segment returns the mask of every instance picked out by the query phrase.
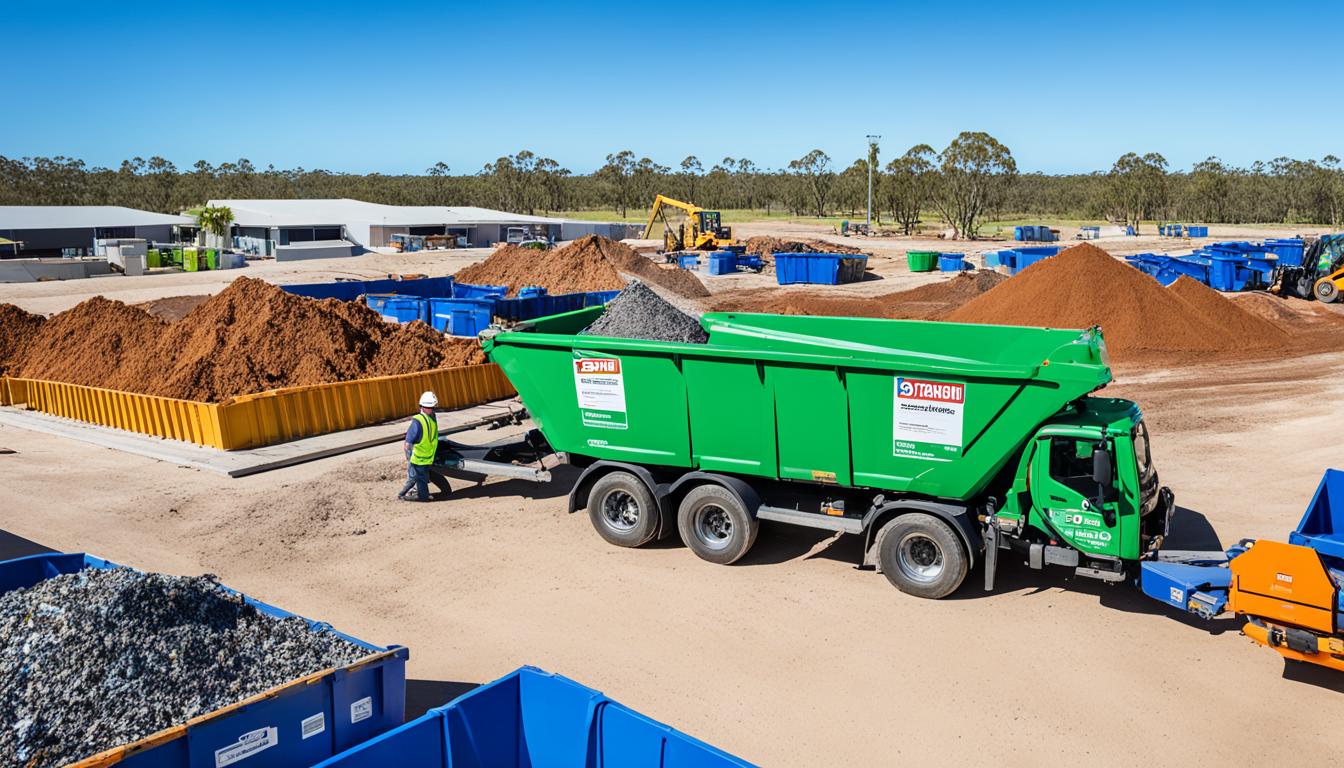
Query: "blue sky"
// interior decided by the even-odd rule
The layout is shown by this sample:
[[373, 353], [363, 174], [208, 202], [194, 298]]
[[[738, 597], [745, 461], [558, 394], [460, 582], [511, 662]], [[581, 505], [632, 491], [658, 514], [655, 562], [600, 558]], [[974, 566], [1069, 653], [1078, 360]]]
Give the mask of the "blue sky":
[[[1235, 165], [1285, 155], [1302, 158], [1344, 154], [1344, 102], [1338, 93], [1342, 68], [1328, 34], [1344, 24], [1344, 2], [1091, 2], [819, 3], [794, 0], [718, 4], [509, 2], [77, 2], [0, 0], [5, 40], [0, 66], [6, 116], [0, 122], [0, 154], [13, 157], [63, 154], [114, 167], [123, 157], [161, 155], [184, 167], [201, 158], [217, 163], [247, 157], [257, 164], [361, 172], [419, 172], [440, 160], [468, 174], [500, 155], [528, 148], [580, 173], [594, 169], [609, 152], [627, 148], [669, 166], [694, 153], [708, 166], [724, 156], [748, 157], [761, 167], [780, 167], [817, 146], [844, 164], [863, 154], [865, 133], [881, 134], [884, 161], [921, 141], [940, 149], [961, 130], [986, 130], [1009, 146], [1023, 171], [1062, 172], [1104, 170], [1124, 151], [1159, 151], [1178, 169], [1214, 154]], [[709, 20], [704, 32], [692, 26], [698, 16]]]

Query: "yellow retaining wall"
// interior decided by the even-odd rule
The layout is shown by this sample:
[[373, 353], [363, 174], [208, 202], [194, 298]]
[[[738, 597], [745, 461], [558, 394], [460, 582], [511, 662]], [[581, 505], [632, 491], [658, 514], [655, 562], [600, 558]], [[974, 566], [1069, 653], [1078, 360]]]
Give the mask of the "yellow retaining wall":
[[0, 379], [0, 405], [26, 404], [27, 409], [106, 426], [228, 450], [252, 448], [330, 432], [365, 426], [413, 414], [421, 391], [432, 390], [438, 395], [440, 409], [452, 410], [514, 395], [514, 389], [497, 365], [487, 364], [329, 384], [281, 389], [233, 398], [222, 403], [202, 403], [56, 382], [12, 378]]

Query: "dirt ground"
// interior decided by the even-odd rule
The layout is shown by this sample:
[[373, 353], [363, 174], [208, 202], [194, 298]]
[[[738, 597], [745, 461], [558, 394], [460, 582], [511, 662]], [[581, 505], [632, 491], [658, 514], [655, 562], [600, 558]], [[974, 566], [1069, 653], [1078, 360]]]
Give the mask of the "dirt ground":
[[[1002, 766], [1127, 765], [1139, 760], [1199, 766], [1224, 762], [1323, 765], [1339, 757], [1343, 680], [1335, 673], [1286, 667], [1280, 657], [1239, 636], [1233, 623], [1184, 619], [1129, 587], [1071, 580], [1003, 562], [996, 592], [983, 593], [978, 569], [952, 598], [930, 602], [899, 593], [879, 574], [857, 569], [859, 542], [767, 523], [745, 561], [729, 567], [706, 564], [672, 541], [632, 551], [605, 545], [583, 514], [567, 515], [568, 467], [547, 487], [508, 481], [461, 489], [449, 500], [420, 506], [393, 501], [405, 470], [396, 444], [237, 480], [0, 425], [0, 493], [0, 527], [57, 549], [89, 552], [139, 568], [185, 574], [213, 572], [230, 586], [371, 641], [410, 646], [409, 678], [426, 681], [481, 683], [528, 663], [565, 674], [686, 732], [762, 765], [984, 765], [989, 754]], [[1155, 464], [1179, 504], [1173, 548], [1220, 548], [1244, 537], [1284, 538], [1296, 524], [1325, 467], [1344, 467], [1336, 412], [1344, 397], [1344, 352], [1279, 362], [1172, 369], [1127, 366], [1104, 392], [1138, 400], [1150, 420]], [[0, 298], [34, 311], [55, 312], [99, 291], [130, 302], [217, 291], [229, 272], [0, 287]], [[413, 271], [443, 274], [484, 252], [401, 256], [274, 266], [276, 280], [299, 281]], [[897, 258], [911, 243], [898, 240], [878, 266], [880, 293], [944, 277], [911, 275]], [[706, 280], [712, 289], [761, 279], [746, 275]], [[492, 431], [465, 440], [500, 438]]]

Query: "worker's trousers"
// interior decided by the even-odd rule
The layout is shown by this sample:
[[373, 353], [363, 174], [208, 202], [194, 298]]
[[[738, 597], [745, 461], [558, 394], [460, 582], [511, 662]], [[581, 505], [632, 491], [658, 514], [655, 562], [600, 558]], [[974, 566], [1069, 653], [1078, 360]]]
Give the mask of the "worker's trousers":
[[447, 478], [429, 465], [419, 465], [408, 462], [408, 477], [398, 496], [403, 498], [413, 487], [416, 491], [416, 499], [420, 501], [429, 501], [429, 496], [428, 486], [431, 481], [442, 495], [448, 495], [451, 491]]

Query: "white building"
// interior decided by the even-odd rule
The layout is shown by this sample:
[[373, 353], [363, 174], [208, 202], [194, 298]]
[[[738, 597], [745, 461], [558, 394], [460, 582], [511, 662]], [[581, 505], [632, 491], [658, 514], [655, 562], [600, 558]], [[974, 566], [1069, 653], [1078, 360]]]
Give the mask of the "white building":
[[195, 227], [195, 221], [190, 217], [164, 214], [116, 206], [0, 206], [0, 237], [23, 244], [19, 249], [6, 249], [4, 253], [22, 257], [47, 256], [85, 256], [95, 254], [95, 241], [111, 239], [143, 239], [149, 242], [173, 242], [177, 239], [175, 228]]
[[210, 200], [208, 205], [230, 207], [234, 217], [233, 246], [241, 250], [282, 259], [320, 258], [352, 255], [362, 250], [389, 246], [393, 235], [444, 235], [464, 238], [471, 247], [483, 247], [506, 241], [509, 228], [522, 227], [534, 236], [561, 239], [564, 220], [474, 207], [414, 206], [393, 206], [348, 199], [284, 199], [280, 200]]

